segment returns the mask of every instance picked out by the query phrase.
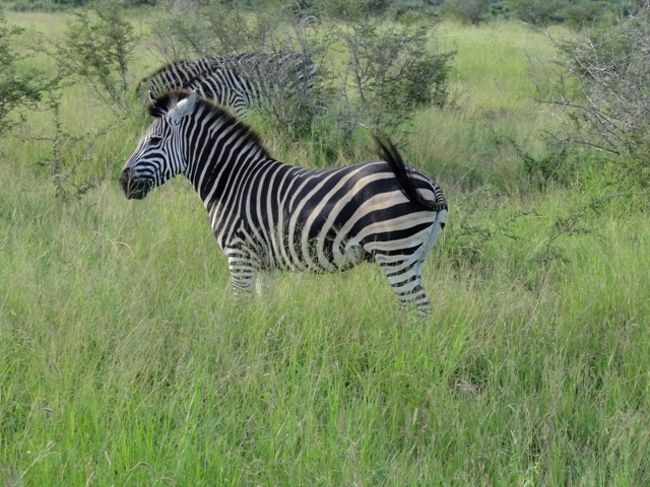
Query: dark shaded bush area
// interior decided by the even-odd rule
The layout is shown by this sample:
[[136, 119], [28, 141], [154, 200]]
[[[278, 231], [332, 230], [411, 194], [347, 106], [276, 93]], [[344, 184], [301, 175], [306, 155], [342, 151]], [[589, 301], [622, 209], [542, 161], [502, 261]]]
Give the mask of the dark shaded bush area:
[[[95, 3], [99, 3], [94, 0], [18, 0], [11, 5], [12, 10], [21, 12], [30, 11], [55, 11], [64, 10], [70, 8], [81, 7]], [[129, 7], [136, 6], [153, 6], [158, 4], [158, 0], [123, 0], [122, 4]]]
[[[475, 24], [500, 17], [510, 18], [514, 17], [535, 25], [545, 25], [555, 23], [566, 23], [575, 28], [590, 25], [603, 19], [610, 20], [620, 16], [626, 16], [632, 14], [642, 2], [631, 0], [352, 0], [296, 0], [292, 2], [249, 0], [201, 0], [194, 2], [185, 2], [188, 9], [199, 8], [209, 10], [222, 7], [227, 8], [235, 5], [247, 9], [287, 8], [298, 18], [309, 16], [354, 21], [380, 16], [411, 22], [425, 18], [432, 19], [448, 17], [457, 19], [464, 23]], [[41, 10], [52, 11], [83, 6], [92, 4], [94, 0], [18, 0], [11, 5], [14, 10], [21, 11]], [[161, 6], [165, 8], [170, 3], [163, 0], [122, 0], [121, 4], [127, 7], [138, 6]]]
[[457, 19], [464, 23], [477, 25], [477, 24], [488, 19], [491, 12], [491, 4], [490, 0], [446, 0], [441, 11], [446, 15]]
[[474, 24], [500, 17], [511, 18], [517, 18], [525, 22], [536, 25], [546, 25], [556, 23], [566, 23], [572, 27], [579, 28], [603, 20], [611, 20], [619, 16], [626, 16], [635, 11], [639, 3], [628, 0], [602, 0], [598, 1], [586, 0], [445, 0], [441, 8], [442, 15], [455, 18], [465, 23]]

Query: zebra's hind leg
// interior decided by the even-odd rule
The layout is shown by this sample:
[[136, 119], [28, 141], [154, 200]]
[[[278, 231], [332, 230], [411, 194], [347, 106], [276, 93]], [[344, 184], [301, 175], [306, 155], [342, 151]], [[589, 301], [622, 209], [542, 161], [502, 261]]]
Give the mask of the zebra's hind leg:
[[380, 255], [376, 255], [375, 259], [381, 267], [385, 274], [393, 291], [397, 296], [402, 308], [410, 308], [414, 307], [418, 315], [425, 318], [431, 314], [432, 306], [423, 288], [421, 274], [422, 261], [409, 259], [403, 260], [396, 260], [385, 258]]

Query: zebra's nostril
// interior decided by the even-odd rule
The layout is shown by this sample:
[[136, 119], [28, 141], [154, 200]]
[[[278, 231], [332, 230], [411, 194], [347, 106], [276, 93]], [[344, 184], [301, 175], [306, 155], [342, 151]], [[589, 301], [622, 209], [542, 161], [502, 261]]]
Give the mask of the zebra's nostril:
[[446, 223], [444, 222], [440, 222], [441, 229], [444, 230], [444, 229], [446, 225]]
[[143, 199], [146, 195], [148, 191], [148, 181], [141, 178], [139, 178], [135, 175], [133, 170], [129, 168], [125, 168], [120, 176], [120, 184], [124, 194], [129, 199]]

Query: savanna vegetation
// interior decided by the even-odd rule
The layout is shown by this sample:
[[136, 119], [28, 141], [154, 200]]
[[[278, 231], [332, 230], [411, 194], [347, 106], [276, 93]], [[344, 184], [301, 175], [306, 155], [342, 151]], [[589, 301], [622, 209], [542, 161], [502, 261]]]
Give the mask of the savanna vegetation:
[[[0, 23], [0, 480], [2, 486], [55, 485], [650, 485], [650, 224], [648, 220], [649, 48], [647, 2], [492, 1], [444, 2], [231, 2], [132, 1], [116, 4], [38, 0], [11, 2]], [[370, 265], [337, 275], [277, 274], [254, 300], [234, 300], [228, 286], [227, 265], [210, 232], [204, 209], [189, 184], [178, 177], [140, 201], [126, 201], [116, 181], [121, 168], [150, 120], [134, 90], [139, 80], [167, 60], [183, 56], [290, 46], [315, 58], [322, 79], [312, 103], [288, 119], [260, 109], [248, 118], [274, 156], [306, 167], [336, 165], [375, 158], [370, 132], [380, 130], [393, 136], [409, 162], [435, 176], [449, 197], [450, 221], [427, 263], [424, 281], [435, 308], [425, 322], [399, 309], [380, 270]], [[408, 66], [407, 80], [394, 72]]]

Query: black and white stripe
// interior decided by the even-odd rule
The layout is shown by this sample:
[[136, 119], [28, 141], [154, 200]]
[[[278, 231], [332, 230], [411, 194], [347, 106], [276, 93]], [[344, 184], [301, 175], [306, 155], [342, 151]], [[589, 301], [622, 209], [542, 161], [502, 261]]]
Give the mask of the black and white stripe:
[[230, 107], [238, 116], [243, 116], [251, 106], [265, 103], [273, 105], [288, 98], [298, 101], [313, 91], [316, 75], [316, 69], [309, 57], [303, 54], [291, 51], [277, 54], [255, 53], [245, 53], [229, 56], [202, 57], [195, 60], [182, 60], [164, 66], [140, 82], [138, 86], [138, 93], [142, 94], [149, 93], [152, 98], [172, 89], [195, 89], [204, 97], [218, 104]]
[[136, 88], [137, 94], [143, 97], [152, 96], [157, 96], [170, 90], [183, 88], [191, 80], [200, 75], [211, 71], [222, 65], [224, 60], [223, 57], [202, 57], [192, 60], [182, 59], [164, 65], [140, 81]]
[[380, 265], [402, 304], [413, 303], [420, 312], [428, 312], [431, 307], [422, 287], [421, 276], [422, 263], [440, 235], [447, 218], [447, 203], [439, 186], [420, 171], [406, 167], [393, 145], [379, 142], [383, 160], [335, 168], [314, 170], [286, 164], [273, 159], [250, 129], [225, 111], [192, 92], [181, 91], [169, 93], [153, 101], [148, 110], [157, 118], [149, 128], [123, 169], [121, 183], [127, 198], [144, 198], [149, 191], [173, 176], [182, 173], [191, 181], [208, 211], [212, 228], [219, 244], [227, 255], [233, 288], [239, 294], [253, 291], [257, 272], [274, 269], [303, 270], [318, 272], [330, 272], [346, 269], [365, 261], [374, 261]]

